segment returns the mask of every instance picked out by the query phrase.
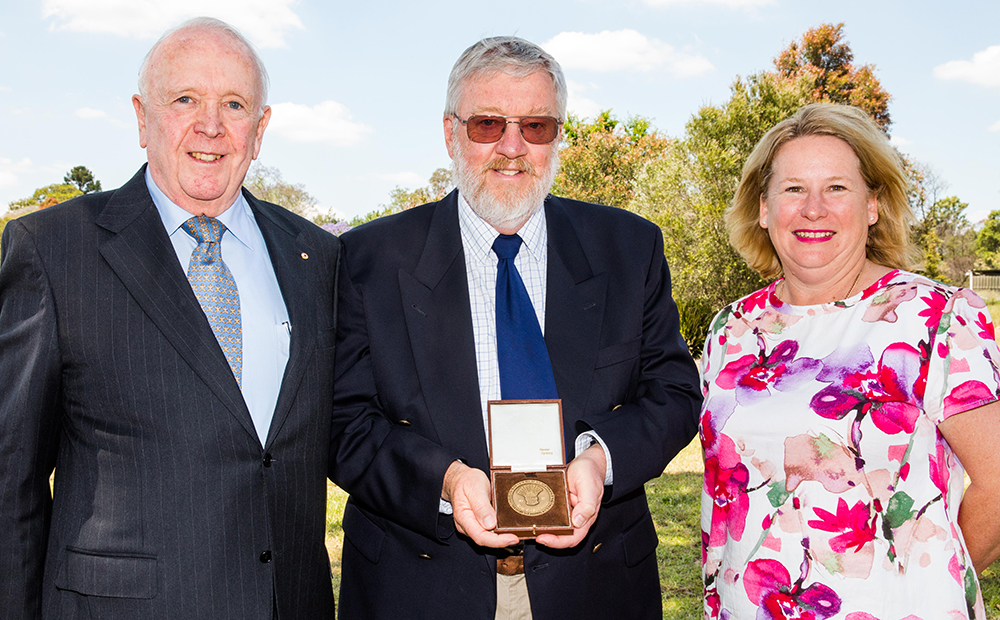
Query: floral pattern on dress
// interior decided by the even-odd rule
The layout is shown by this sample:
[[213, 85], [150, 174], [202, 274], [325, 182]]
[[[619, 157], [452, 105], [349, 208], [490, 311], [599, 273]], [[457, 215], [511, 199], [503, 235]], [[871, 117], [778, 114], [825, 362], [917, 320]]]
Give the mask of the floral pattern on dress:
[[957, 520], [964, 483], [964, 469], [936, 427], [943, 419], [996, 400], [1000, 394], [999, 356], [991, 320], [983, 302], [971, 291], [953, 288], [907, 272], [894, 270], [851, 299], [814, 306], [790, 306], [775, 296], [776, 282], [724, 308], [712, 323], [701, 364], [705, 403], [699, 429], [706, 462], [702, 499], [704, 618], [727, 620], [920, 620], [985, 618], [982, 599]]

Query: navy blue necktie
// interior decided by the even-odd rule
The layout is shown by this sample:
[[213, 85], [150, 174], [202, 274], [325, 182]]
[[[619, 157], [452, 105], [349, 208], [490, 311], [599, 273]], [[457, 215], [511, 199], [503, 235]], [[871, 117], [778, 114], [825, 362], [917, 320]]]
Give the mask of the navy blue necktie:
[[492, 246], [499, 259], [496, 286], [496, 322], [498, 360], [502, 400], [536, 399], [554, 399], [558, 397], [550, 360], [536, 314], [524, 284], [514, 264], [515, 259], [523, 240], [517, 235], [499, 235]]

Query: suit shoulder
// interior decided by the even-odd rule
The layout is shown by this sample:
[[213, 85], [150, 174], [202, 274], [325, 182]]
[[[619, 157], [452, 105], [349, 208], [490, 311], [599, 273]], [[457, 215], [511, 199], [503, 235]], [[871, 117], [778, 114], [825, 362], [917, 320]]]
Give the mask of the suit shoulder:
[[33, 232], [47, 230], [69, 219], [80, 220], [94, 220], [117, 190], [111, 190], [78, 196], [58, 204], [35, 211], [19, 217], [17, 221], [24, 225], [26, 229]]

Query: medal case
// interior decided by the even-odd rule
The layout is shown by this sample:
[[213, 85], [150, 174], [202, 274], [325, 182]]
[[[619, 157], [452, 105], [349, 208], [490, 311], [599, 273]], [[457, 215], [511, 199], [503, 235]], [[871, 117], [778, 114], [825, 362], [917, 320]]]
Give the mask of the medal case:
[[573, 533], [566, 478], [561, 399], [547, 400], [504, 400], [488, 402], [488, 418], [493, 496], [493, 502], [497, 512], [497, 533], [512, 533], [523, 539], [532, 539], [543, 533], [562, 535]]

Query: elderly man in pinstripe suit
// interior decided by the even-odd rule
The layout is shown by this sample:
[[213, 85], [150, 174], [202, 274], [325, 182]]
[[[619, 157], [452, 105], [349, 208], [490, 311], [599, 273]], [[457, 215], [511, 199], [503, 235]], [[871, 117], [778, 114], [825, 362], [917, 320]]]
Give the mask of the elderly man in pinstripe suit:
[[[353, 424], [332, 415], [336, 275], [341, 251], [338, 239], [278, 206], [259, 201], [240, 188], [250, 163], [257, 155], [269, 117], [264, 67], [248, 43], [227, 24], [201, 17], [166, 34], [150, 51], [140, 73], [140, 94], [132, 98], [149, 164], [118, 190], [85, 196], [11, 222], [4, 231], [0, 276], [0, 616], [8, 620], [49, 619], [248, 620], [333, 618], [334, 606], [327, 553], [324, 545], [326, 484], [331, 464], [340, 461], [342, 481], [365, 469], [369, 456], [358, 445], [384, 444], [391, 432], [379, 418]], [[349, 459], [336, 457], [339, 445], [351, 450]], [[47, 481], [55, 469], [54, 495]], [[373, 444], [351, 441], [357, 434]]]

